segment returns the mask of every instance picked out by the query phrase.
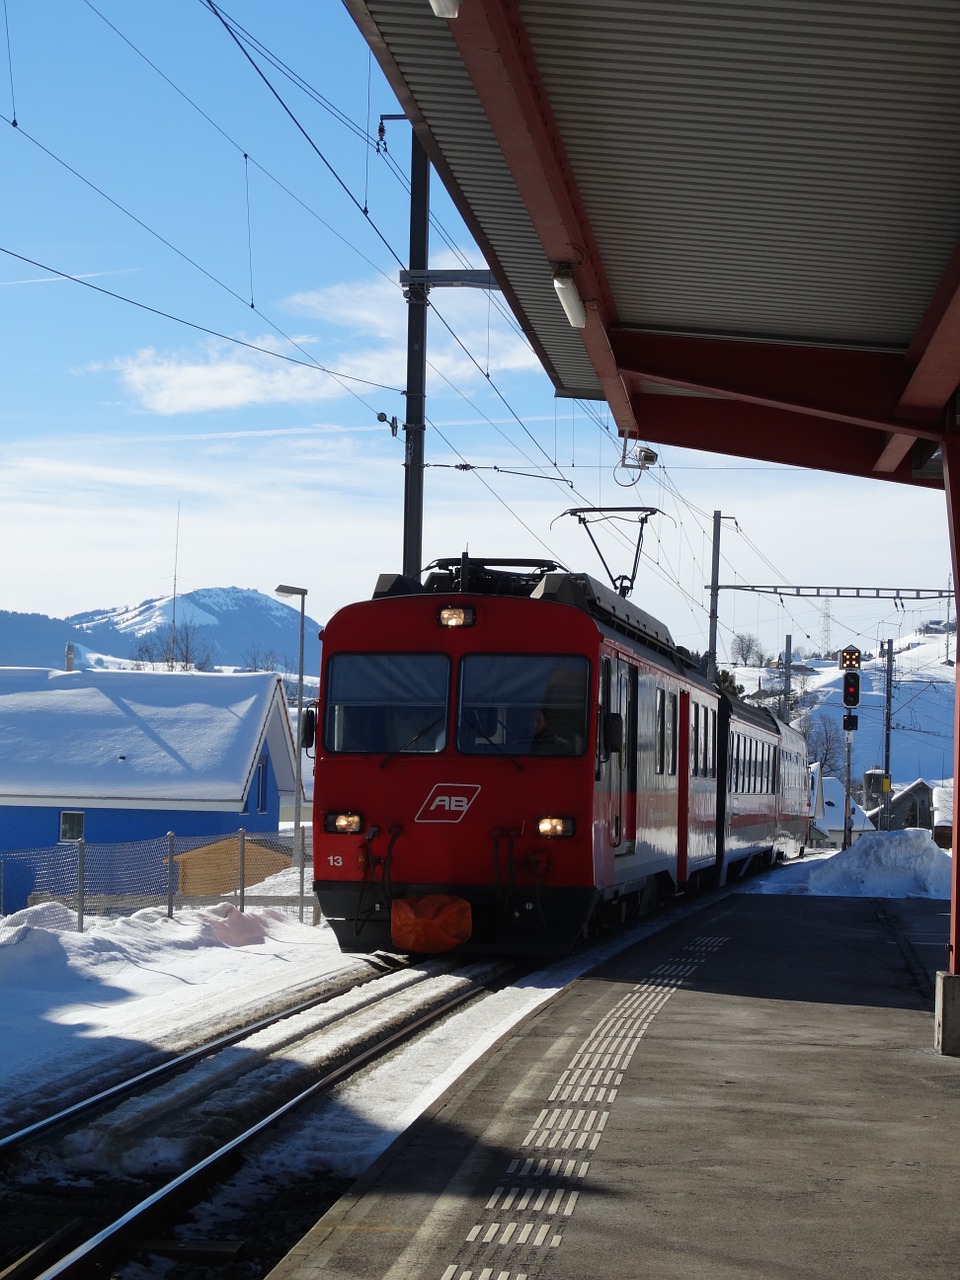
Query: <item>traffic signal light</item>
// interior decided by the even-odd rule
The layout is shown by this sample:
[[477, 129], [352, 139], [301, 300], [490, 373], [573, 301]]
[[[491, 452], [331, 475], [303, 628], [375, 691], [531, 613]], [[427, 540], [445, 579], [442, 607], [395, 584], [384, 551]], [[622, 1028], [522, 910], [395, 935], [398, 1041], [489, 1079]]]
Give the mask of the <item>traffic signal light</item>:
[[857, 707], [860, 700], [860, 673], [856, 670], [846, 670], [843, 676], [842, 699], [844, 707]]
[[848, 646], [841, 651], [839, 664], [842, 669], [859, 669], [861, 665], [861, 651], [857, 648], [853, 646]]

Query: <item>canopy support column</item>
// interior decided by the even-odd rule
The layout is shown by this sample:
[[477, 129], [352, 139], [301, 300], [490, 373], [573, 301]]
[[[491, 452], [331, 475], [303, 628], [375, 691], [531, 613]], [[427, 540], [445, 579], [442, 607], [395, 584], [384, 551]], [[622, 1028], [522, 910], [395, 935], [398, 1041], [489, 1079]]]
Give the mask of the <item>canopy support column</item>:
[[[954, 726], [954, 799], [952, 823], [953, 847], [950, 920], [948, 950], [948, 970], [937, 974], [935, 1010], [935, 1048], [942, 1054], [960, 1057], [960, 973], [957, 968], [960, 951], [960, 913], [958, 906], [960, 891], [960, 807], [957, 803], [956, 787], [960, 774], [960, 663], [955, 667], [956, 675]], [[943, 437], [942, 446], [948, 526], [953, 574], [954, 591], [958, 589], [958, 572], [960, 568], [960, 438], [951, 435]]]

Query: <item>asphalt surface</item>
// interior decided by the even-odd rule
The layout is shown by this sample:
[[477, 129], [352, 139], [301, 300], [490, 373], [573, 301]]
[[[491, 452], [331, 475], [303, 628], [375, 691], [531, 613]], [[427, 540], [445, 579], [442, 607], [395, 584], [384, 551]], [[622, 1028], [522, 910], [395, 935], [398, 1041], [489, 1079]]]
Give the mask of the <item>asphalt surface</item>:
[[949, 903], [923, 900], [840, 899], [734, 894], [679, 922], [580, 980], [505, 1039], [380, 1160], [272, 1273], [268, 1280], [617, 1280], [625, 1276], [672, 1280], [828, 1280], [887, 1277], [957, 1280], [960, 1275], [960, 1061], [934, 1052], [934, 975], [945, 966]]

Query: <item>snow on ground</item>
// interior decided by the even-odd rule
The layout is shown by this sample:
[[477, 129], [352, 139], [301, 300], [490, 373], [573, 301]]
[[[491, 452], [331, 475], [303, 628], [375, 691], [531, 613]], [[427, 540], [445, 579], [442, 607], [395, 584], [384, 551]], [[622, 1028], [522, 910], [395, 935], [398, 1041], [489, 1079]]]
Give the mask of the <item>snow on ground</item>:
[[[327, 926], [314, 927], [276, 909], [240, 912], [228, 905], [180, 913], [172, 919], [153, 909], [122, 919], [88, 918], [84, 933], [76, 933], [76, 915], [52, 902], [0, 919], [0, 1020], [4, 1045], [0, 1061], [1, 1130], [18, 1128], [17, 1101], [46, 1083], [55, 1097], [57, 1083], [81, 1072], [91, 1093], [105, 1067], [142, 1060], [150, 1049], [192, 1031], [213, 1036], [226, 1010], [268, 1002], [274, 995], [350, 965]], [[336, 1138], [335, 1172], [355, 1177], [474, 1061], [503, 1034], [595, 963], [665, 926], [654, 916], [586, 956], [574, 955], [444, 1022], [404, 1056], [402, 1072], [393, 1059], [367, 1073], [367, 1084], [349, 1084], [339, 1092], [335, 1133], [329, 1115], [325, 1122], [325, 1139]], [[951, 857], [934, 844], [928, 832], [914, 831], [865, 835], [844, 853], [809, 856], [743, 885], [740, 891], [843, 896], [949, 898]], [[300, 875], [292, 870], [270, 880], [270, 893], [288, 890], [295, 909]]]

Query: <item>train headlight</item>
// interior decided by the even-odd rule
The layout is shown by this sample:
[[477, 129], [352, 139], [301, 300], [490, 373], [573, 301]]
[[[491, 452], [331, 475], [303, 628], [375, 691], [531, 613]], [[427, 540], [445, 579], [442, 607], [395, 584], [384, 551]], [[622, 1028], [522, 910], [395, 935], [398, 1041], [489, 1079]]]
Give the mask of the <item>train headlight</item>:
[[342, 813], [327, 812], [324, 817], [324, 831], [328, 833], [343, 834], [356, 834], [361, 832], [363, 828], [363, 819], [362, 815], [350, 812]]
[[441, 608], [438, 613], [438, 624], [442, 627], [454, 628], [475, 626], [476, 622], [476, 609], [471, 606], [447, 606]]
[[569, 837], [575, 834], [575, 823], [573, 818], [567, 817], [550, 817], [540, 818], [538, 825], [538, 830], [540, 835], [548, 838]]

